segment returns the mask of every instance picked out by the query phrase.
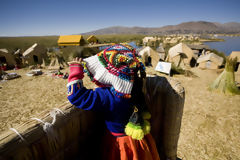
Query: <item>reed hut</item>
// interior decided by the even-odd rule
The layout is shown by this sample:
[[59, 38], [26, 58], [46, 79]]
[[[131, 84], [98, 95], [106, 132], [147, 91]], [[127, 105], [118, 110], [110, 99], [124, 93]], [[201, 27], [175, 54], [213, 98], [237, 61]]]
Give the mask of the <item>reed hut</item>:
[[180, 43], [170, 48], [168, 54], [168, 61], [175, 64], [178, 68], [179, 66], [185, 68], [187, 66], [189, 66], [194, 67], [196, 63], [196, 58], [192, 49], [187, 46], [187, 45], [183, 43]]
[[197, 57], [199, 57], [201, 55], [205, 55], [206, 50], [209, 50], [209, 47], [207, 45], [201, 44], [187, 44], [187, 46], [191, 48], [194, 52]]
[[211, 53], [209, 54], [200, 56], [197, 60], [198, 66], [199, 68], [204, 69], [218, 69], [222, 64], [223, 66], [224, 59], [221, 57], [213, 53]]
[[148, 46], [144, 48], [139, 52], [139, 54], [142, 58], [143, 59], [143, 63], [149, 63], [149, 58], [147, 57], [151, 57], [151, 62], [153, 67], [156, 67], [157, 63], [158, 63], [160, 58], [158, 52], [157, 52], [150, 47]]
[[[101, 115], [94, 112], [77, 109], [67, 102], [57, 109], [52, 110], [50, 113], [44, 112], [36, 118], [31, 119], [25, 123], [6, 132], [0, 136], [0, 158], [3, 160], [13, 159], [18, 160], [27, 159], [25, 160], [58, 159], [101, 159], [102, 139], [104, 131], [103, 122]], [[179, 136], [184, 103], [184, 90], [179, 82], [161, 77], [147, 77], [144, 87], [144, 93], [147, 94], [146, 101], [152, 115], [151, 121], [152, 127], [151, 132], [155, 140], [161, 159], [177, 160], [177, 147]]]
[[178, 39], [177, 38], [173, 38], [168, 42], [172, 44], [179, 42], [178, 41]]
[[47, 51], [45, 47], [40, 45], [36, 43], [34, 44], [24, 52], [23, 52], [22, 56], [23, 54], [23, 64], [27, 65], [31, 65], [42, 64], [44, 58], [45, 59], [47, 56]]
[[66, 62], [64, 61], [63, 57], [57, 56], [59, 55], [53, 55], [55, 56], [51, 56], [51, 61], [48, 67], [48, 69], [53, 70], [57, 70], [62, 69], [68, 66]]
[[232, 59], [237, 58], [237, 62], [234, 70], [237, 74], [240, 74], [240, 51], [232, 51], [232, 52], [229, 57], [230, 58]]
[[14, 66], [16, 63], [16, 61], [13, 54], [9, 53], [10, 52], [6, 49], [0, 49], [0, 64], [3, 64], [1, 65], [6, 64], [7, 64], [8, 67], [14, 67]]
[[158, 48], [155, 50], [158, 52], [159, 56], [160, 59], [158, 60], [164, 61], [166, 56], [164, 48], [162, 43], [160, 43]]
[[202, 44], [187, 44], [187, 46], [191, 48], [193, 50], [199, 50], [208, 49], [210, 48], [206, 45]]
[[88, 37], [87, 40], [89, 43], [98, 43], [98, 39], [93, 35], [92, 35]]
[[61, 46], [80, 46], [84, 44], [84, 40], [82, 35], [63, 35], [65, 36], [60, 36], [58, 40], [58, 45]]
[[158, 40], [157, 38], [153, 37], [144, 37], [142, 40], [144, 45], [147, 45], [149, 41], [150, 42], [154, 42]]

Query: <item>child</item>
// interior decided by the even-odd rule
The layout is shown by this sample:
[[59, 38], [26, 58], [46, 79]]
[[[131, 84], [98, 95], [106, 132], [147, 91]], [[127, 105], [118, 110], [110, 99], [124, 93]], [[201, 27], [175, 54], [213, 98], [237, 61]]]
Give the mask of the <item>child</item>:
[[[77, 58], [70, 62], [69, 61], [70, 68], [70, 72], [68, 80], [68, 100], [79, 109], [99, 111], [104, 114], [105, 122], [109, 134], [105, 137], [104, 146], [106, 153], [103, 153], [103, 159], [126, 160], [126, 159], [133, 160], [158, 160], [160, 159], [153, 139], [150, 133], [150, 124], [147, 119], [150, 119], [150, 115], [147, 109], [144, 97], [142, 90], [143, 80], [145, 77], [145, 68], [140, 59], [135, 53], [135, 50], [126, 44], [116, 44], [106, 49], [94, 56], [92, 56], [83, 60]], [[84, 69], [93, 82], [94, 82], [101, 88], [97, 88], [94, 90], [86, 89], [83, 85], [82, 80], [84, 76], [83, 71]]]

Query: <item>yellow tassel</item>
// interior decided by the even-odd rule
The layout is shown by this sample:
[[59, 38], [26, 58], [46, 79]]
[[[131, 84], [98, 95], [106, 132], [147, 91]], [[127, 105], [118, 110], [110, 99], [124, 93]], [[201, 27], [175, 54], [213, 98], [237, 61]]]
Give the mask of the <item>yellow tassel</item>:
[[149, 134], [151, 129], [151, 127], [150, 123], [146, 120], [144, 120], [143, 131], [144, 131], [144, 135]]
[[127, 135], [131, 136], [133, 132], [133, 128], [131, 128], [128, 126], [126, 126], [125, 131], [126, 135]]
[[140, 140], [144, 137], [144, 133], [142, 129], [137, 129], [133, 131], [132, 138], [135, 139]]
[[134, 125], [134, 124], [130, 122], [126, 125], [125, 130], [126, 135], [131, 136], [133, 139], [140, 140], [144, 137], [144, 132], [142, 128], [141, 130], [141, 126]]
[[144, 112], [143, 111], [142, 116], [144, 120], [149, 119], [151, 118], [151, 114], [148, 112]]

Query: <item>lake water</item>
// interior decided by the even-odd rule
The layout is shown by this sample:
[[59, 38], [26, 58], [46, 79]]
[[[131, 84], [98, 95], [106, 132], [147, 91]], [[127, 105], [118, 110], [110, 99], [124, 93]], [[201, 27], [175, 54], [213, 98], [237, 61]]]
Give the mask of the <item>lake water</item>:
[[[137, 44], [133, 41], [129, 43], [128, 44], [137, 50], [141, 48], [140, 47], [136, 45]], [[110, 45], [105, 45], [107, 46], [103, 46], [99, 47], [99, 51], [106, 49], [108, 47], [110, 47]]]
[[205, 42], [204, 44], [208, 45], [211, 49], [215, 49], [221, 52], [224, 52], [226, 56], [227, 55], [231, 54], [232, 51], [240, 51], [240, 37], [233, 37], [223, 36], [219, 36], [218, 38], [226, 40], [222, 42]]

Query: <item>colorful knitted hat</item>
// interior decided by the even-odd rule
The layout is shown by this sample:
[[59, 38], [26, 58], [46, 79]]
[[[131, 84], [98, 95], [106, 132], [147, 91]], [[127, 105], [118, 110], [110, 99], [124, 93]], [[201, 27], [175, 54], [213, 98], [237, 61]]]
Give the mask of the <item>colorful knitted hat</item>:
[[141, 70], [145, 70], [143, 63], [141, 61], [140, 57], [138, 57], [135, 53], [135, 49], [134, 49], [130, 46], [126, 44], [116, 44], [105, 49], [96, 55], [90, 57], [83, 60], [85, 63], [85, 71], [94, 83], [95, 82], [98, 86], [103, 87], [111, 87], [112, 92], [117, 96], [119, 97], [130, 98], [133, 85], [134, 75], [134, 71], [137, 69]]

